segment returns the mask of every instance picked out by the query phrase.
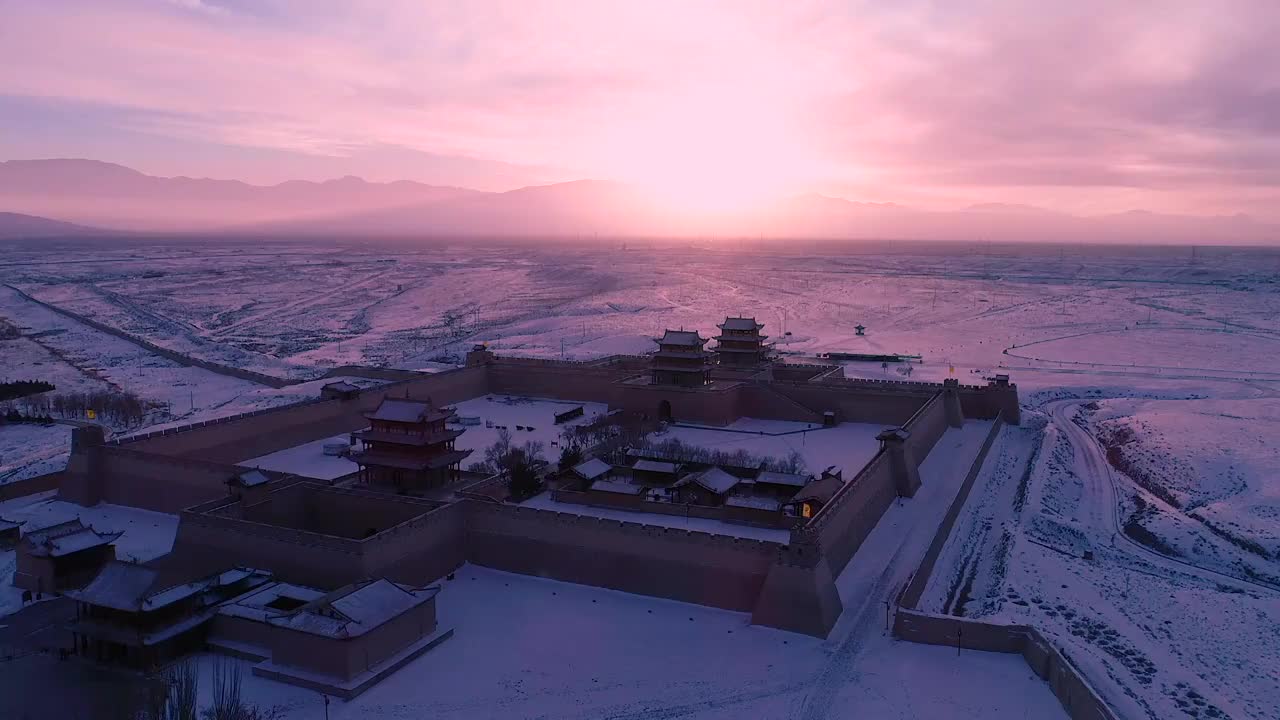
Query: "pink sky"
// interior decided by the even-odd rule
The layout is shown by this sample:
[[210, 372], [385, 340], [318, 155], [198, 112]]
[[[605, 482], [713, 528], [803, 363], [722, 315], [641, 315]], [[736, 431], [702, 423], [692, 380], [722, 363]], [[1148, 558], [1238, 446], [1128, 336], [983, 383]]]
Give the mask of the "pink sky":
[[492, 189], [586, 177], [636, 182], [693, 205], [724, 209], [780, 194], [814, 191], [851, 198], [945, 208], [980, 202], [1024, 203], [1094, 214], [1135, 208], [1201, 214], [1245, 212], [1275, 220], [1280, 211], [1280, 3], [1274, 0], [1025, 2], [989, 0], [638, 2], [575, 1], [435, 2], [420, 0], [0, 0], [0, 158], [88, 157], [122, 163], [153, 174], [233, 177], [260, 183], [355, 174], [374, 180], [411, 179]]

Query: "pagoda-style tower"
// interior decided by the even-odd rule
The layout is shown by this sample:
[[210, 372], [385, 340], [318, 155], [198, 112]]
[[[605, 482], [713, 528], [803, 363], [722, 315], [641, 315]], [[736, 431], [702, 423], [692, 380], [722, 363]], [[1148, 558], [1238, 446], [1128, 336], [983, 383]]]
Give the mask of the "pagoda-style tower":
[[455, 440], [463, 433], [462, 429], [448, 429], [446, 423], [457, 414], [452, 408], [436, 408], [428, 401], [385, 398], [374, 412], [365, 414], [371, 425], [370, 429], [355, 433], [365, 444], [365, 448], [351, 457], [360, 466], [361, 481], [394, 487], [398, 490], [423, 489], [446, 485], [459, 479], [459, 463], [473, 451], [455, 449]]
[[765, 325], [757, 322], [755, 318], [727, 317], [724, 322], [718, 325], [722, 333], [714, 338], [717, 342], [715, 352], [718, 362], [725, 366], [748, 367], [767, 362], [770, 358], [773, 346], [764, 342], [769, 337], [760, 332]]
[[708, 340], [701, 337], [696, 331], [666, 330], [663, 337], [655, 340], [660, 349], [652, 354], [651, 379], [652, 384], [671, 385], [686, 387], [700, 387], [710, 382], [711, 363], [712, 355], [703, 347]]

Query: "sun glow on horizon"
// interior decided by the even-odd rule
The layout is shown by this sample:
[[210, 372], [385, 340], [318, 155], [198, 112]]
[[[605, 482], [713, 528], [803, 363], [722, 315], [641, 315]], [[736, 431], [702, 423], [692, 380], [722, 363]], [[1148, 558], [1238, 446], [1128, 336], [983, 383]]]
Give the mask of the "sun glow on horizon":
[[611, 133], [608, 152], [611, 166], [619, 169], [618, 178], [642, 188], [658, 205], [672, 212], [692, 216], [737, 215], [798, 191], [815, 180], [819, 170], [801, 124], [794, 116], [795, 104], [756, 89], [748, 93], [739, 89], [701, 90], [668, 100], [661, 109], [638, 115]]

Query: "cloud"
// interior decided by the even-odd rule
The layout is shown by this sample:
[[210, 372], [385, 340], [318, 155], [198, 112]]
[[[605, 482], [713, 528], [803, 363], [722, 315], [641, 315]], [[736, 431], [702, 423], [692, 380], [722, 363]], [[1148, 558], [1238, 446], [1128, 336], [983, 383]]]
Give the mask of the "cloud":
[[1004, 199], [1006, 192], [1046, 204], [1144, 203], [1160, 209], [1255, 209], [1280, 198], [1280, 82], [1272, 69], [1280, 66], [1280, 5], [1268, 0], [1152, 0], [1045, 3], [1031, 0], [726, 2], [519, 0], [473, 3], [200, 0], [28, 3], [0, 0], [7, 22], [0, 30], [0, 93], [132, 111], [103, 130], [333, 157], [355, 156], [362, 147], [403, 147], [429, 154], [558, 169], [565, 176], [651, 176], [667, 169], [713, 183], [715, 164], [782, 178], [794, 191], [841, 187], [873, 188], [879, 199], [922, 197], [967, 201]]
[[164, 2], [188, 10], [217, 15], [225, 14], [228, 9], [203, 0], [161, 0]]

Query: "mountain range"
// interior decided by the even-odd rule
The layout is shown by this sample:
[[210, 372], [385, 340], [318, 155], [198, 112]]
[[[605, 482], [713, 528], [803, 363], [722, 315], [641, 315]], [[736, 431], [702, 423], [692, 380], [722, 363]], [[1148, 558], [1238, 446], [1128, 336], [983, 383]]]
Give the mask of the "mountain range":
[[889, 203], [863, 203], [814, 194], [782, 198], [729, 216], [675, 214], [633, 186], [609, 181], [585, 180], [529, 187], [498, 193], [401, 181], [377, 184], [353, 176], [321, 182], [295, 180], [267, 186], [224, 180], [150, 176], [124, 166], [91, 160], [60, 159], [0, 161], [0, 212], [0, 238], [26, 235], [80, 235], [95, 231], [290, 236], [557, 237], [700, 236], [1086, 242], [1269, 244], [1280, 242], [1280, 228], [1242, 216], [1181, 216], [1138, 211], [1100, 216], [1077, 216], [1024, 205], [985, 203], [954, 211], [930, 211]]
[[64, 222], [42, 217], [10, 212], [0, 212], [0, 240], [31, 238], [62, 237], [80, 236], [102, 234], [103, 230], [72, 223]]

